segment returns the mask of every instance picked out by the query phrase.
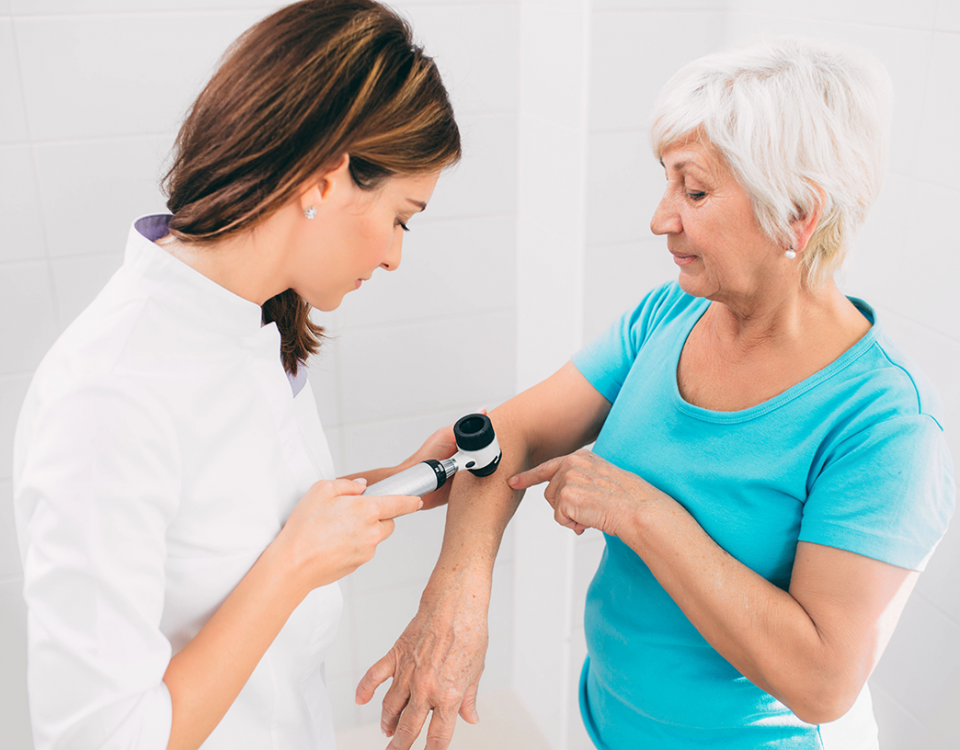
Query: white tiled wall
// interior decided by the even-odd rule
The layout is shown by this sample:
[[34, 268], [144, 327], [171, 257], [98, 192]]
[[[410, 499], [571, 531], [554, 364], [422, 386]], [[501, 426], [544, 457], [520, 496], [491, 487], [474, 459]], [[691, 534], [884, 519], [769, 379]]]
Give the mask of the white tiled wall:
[[[584, 215], [583, 206], [586, 180], [587, 96], [586, 60], [589, 53], [590, 16], [585, 4], [577, 0], [558, 1], [520, 0], [520, 129], [517, 267], [518, 309], [517, 381], [521, 389], [543, 379], [563, 364], [581, 340]], [[570, 647], [572, 566], [574, 538], [555, 524], [538, 487], [528, 492], [513, 522], [515, 546], [513, 686], [549, 747], [565, 750], [571, 728], [578, 723], [567, 698], [574, 675], [574, 653]]]
[[[960, 4], [951, 0], [813, 0], [801, 4], [778, 0], [397, 0], [419, 38], [437, 59], [457, 109], [466, 148], [463, 164], [443, 176], [428, 211], [414, 220], [399, 273], [382, 274], [323, 321], [333, 336], [309, 370], [338, 469], [345, 473], [399, 461], [435, 428], [481, 406], [490, 407], [554, 371], [582, 344], [655, 285], [676, 275], [661, 240], [649, 234], [649, 219], [663, 186], [662, 172], [647, 150], [647, 115], [657, 90], [684, 61], [763, 31], [829, 37], [869, 48], [888, 65], [897, 95], [890, 177], [844, 275], [844, 288], [875, 303], [895, 338], [921, 363], [941, 391], [953, 455], [960, 462], [960, 320], [951, 284], [959, 269], [953, 227], [960, 195], [960, 152], [953, 125], [960, 117]], [[0, 319], [0, 453], [9, 456], [14, 420], [34, 366], [53, 340], [117, 268], [130, 219], [164, 205], [156, 186], [181, 113], [230, 39], [277, 3], [263, 0], [0, 0]], [[484, 691], [512, 685], [554, 750], [589, 748], [578, 714], [575, 687], [583, 654], [582, 599], [603, 545], [595, 534], [576, 538], [555, 525], [545, 503], [531, 491], [504, 542], [496, 575]], [[947, 750], [960, 741], [950, 713], [960, 699], [960, 601], [954, 575], [960, 562], [960, 532], [953, 528], [930, 564], [873, 683], [884, 750]], [[374, 560], [344, 582], [347, 605], [337, 651], [327, 668], [341, 727], [377, 721], [377, 705], [356, 709], [351, 696], [361, 673], [387, 649], [409, 620], [439, 547], [442, 510], [403, 519]], [[0, 462], [0, 745], [28, 750], [19, 557], [14, 553], [9, 461]]]

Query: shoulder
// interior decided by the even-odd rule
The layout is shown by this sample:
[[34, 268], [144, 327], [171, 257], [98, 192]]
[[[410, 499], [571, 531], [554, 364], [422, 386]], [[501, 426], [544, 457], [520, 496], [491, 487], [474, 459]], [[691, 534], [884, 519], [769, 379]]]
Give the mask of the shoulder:
[[906, 412], [930, 416], [942, 430], [943, 417], [943, 406], [937, 390], [920, 366], [907, 355], [882, 329], [871, 352], [875, 376], [885, 391], [898, 396], [902, 401], [902, 407]]
[[915, 419], [922, 422], [930, 422], [941, 432], [943, 423], [943, 407], [937, 390], [920, 366], [910, 357], [887, 335], [879, 322], [875, 322], [875, 330], [871, 332], [871, 338], [860, 354], [843, 372], [843, 388], [850, 402], [870, 423], [898, 419]]
[[112, 426], [119, 431], [124, 425], [140, 436], [152, 431], [172, 438], [174, 434], [169, 384], [177, 381], [173, 373], [164, 374], [169, 348], [159, 344], [163, 338], [176, 342], [181, 324], [170, 325], [169, 316], [156, 309], [156, 303], [127, 282], [120, 271], [94, 300], [64, 331], [45, 356], [35, 372], [22, 407], [17, 430], [16, 446], [20, 451], [34, 445], [42, 433], [54, 430], [77, 436], [96, 425], [101, 436]]
[[33, 388], [45, 401], [54, 400], [61, 395], [109, 381], [113, 377], [128, 388], [134, 384], [136, 377], [117, 378], [118, 373], [130, 359], [138, 338], [142, 338], [149, 329], [157, 330], [157, 316], [151, 313], [151, 300], [146, 296], [138, 294], [123, 283], [121, 270], [94, 300], [63, 332], [42, 360], [34, 375]]
[[873, 329], [825, 383], [822, 395], [806, 402], [808, 417], [822, 432], [822, 441], [811, 467], [801, 540], [834, 546], [909, 569], [922, 570], [951, 519], [956, 500], [953, 462], [943, 433], [940, 403], [935, 389], [919, 367], [886, 335], [876, 318]]
[[608, 401], [613, 402], [642, 350], [652, 338], [672, 324], [701, 314], [710, 302], [687, 295], [675, 281], [660, 286], [647, 293], [636, 307], [628, 311], [610, 325], [606, 331], [589, 343], [573, 356], [573, 363], [588, 380]]

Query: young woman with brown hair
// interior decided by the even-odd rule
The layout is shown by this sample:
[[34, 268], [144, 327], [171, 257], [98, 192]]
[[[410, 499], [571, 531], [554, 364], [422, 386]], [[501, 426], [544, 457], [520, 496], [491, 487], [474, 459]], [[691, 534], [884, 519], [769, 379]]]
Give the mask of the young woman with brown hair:
[[[140, 218], [131, 229], [123, 267], [52, 349], [36, 373], [18, 424], [15, 454], [15, 496], [28, 610], [29, 695], [36, 750], [51, 748], [333, 748], [333, 733], [322, 671], [323, 652], [333, 638], [342, 602], [335, 582], [371, 557], [377, 544], [393, 532], [393, 517], [418, 509], [419, 498], [362, 496], [363, 480], [336, 479], [303, 364], [319, 347], [323, 331], [308, 319], [310, 309], [332, 310], [378, 268], [397, 268], [405, 224], [429, 202], [440, 171], [460, 158], [459, 132], [436, 66], [413, 42], [406, 23], [373, 0], [309, 0], [279, 10], [241, 35], [191, 109], [177, 139], [175, 161], [166, 179], [171, 215]], [[364, 474], [371, 482], [449, 447], [439, 432], [409, 462]]]

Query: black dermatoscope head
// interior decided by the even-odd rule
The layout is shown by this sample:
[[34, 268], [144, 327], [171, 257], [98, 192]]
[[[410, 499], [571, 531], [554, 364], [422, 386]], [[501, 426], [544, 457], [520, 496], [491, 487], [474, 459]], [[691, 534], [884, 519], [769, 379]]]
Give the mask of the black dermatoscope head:
[[496, 439], [492, 423], [488, 416], [484, 414], [469, 414], [457, 421], [454, 426], [454, 433], [458, 449], [465, 453], [477, 453], [477, 458], [471, 457], [464, 466], [473, 474], [480, 477], [488, 476], [495, 472], [499, 464], [501, 456], [499, 448], [495, 443]]
[[458, 451], [452, 458], [441, 460], [429, 459], [368, 487], [364, 494], [402, 494], [423, 495], [436, 490], [460, 469], [466, 469], [478, 477], [486, 477], [495, 472], [501, 459], [501, 454], [490, 418], [483, 414], [469, 414], [458, 420], [453, 427]]

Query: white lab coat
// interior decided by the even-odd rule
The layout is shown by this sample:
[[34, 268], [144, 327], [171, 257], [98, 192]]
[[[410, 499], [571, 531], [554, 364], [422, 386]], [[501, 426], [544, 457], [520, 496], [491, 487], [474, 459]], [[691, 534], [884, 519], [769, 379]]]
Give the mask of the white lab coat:
[[[64, 333], [41, 364], [26, 397], [15, 439], [14, 492], [28, 615], [28, 689], [36, 750], [106, 748], [164, 749], [169, 737], [172, 703], [162, 678], [171, 657], [192, 639], [277, 534], [295, 504], [316, 480], [335, 476], [309, 383], [296, 394], [280, 362], [280, 337], [275, 325], [261, 326], [261, 310], [180, 262], [151, 241], [165, 234], [167, 217], [144, 217], [131, 228], [123, 266], [87, 310]], [[334, 748], [331, 712], [322, 673], [323, 654], [334, 638], [343, 600], [336, 584], [313, 591], [293, 614], [204, 748], [208, 750]]]

